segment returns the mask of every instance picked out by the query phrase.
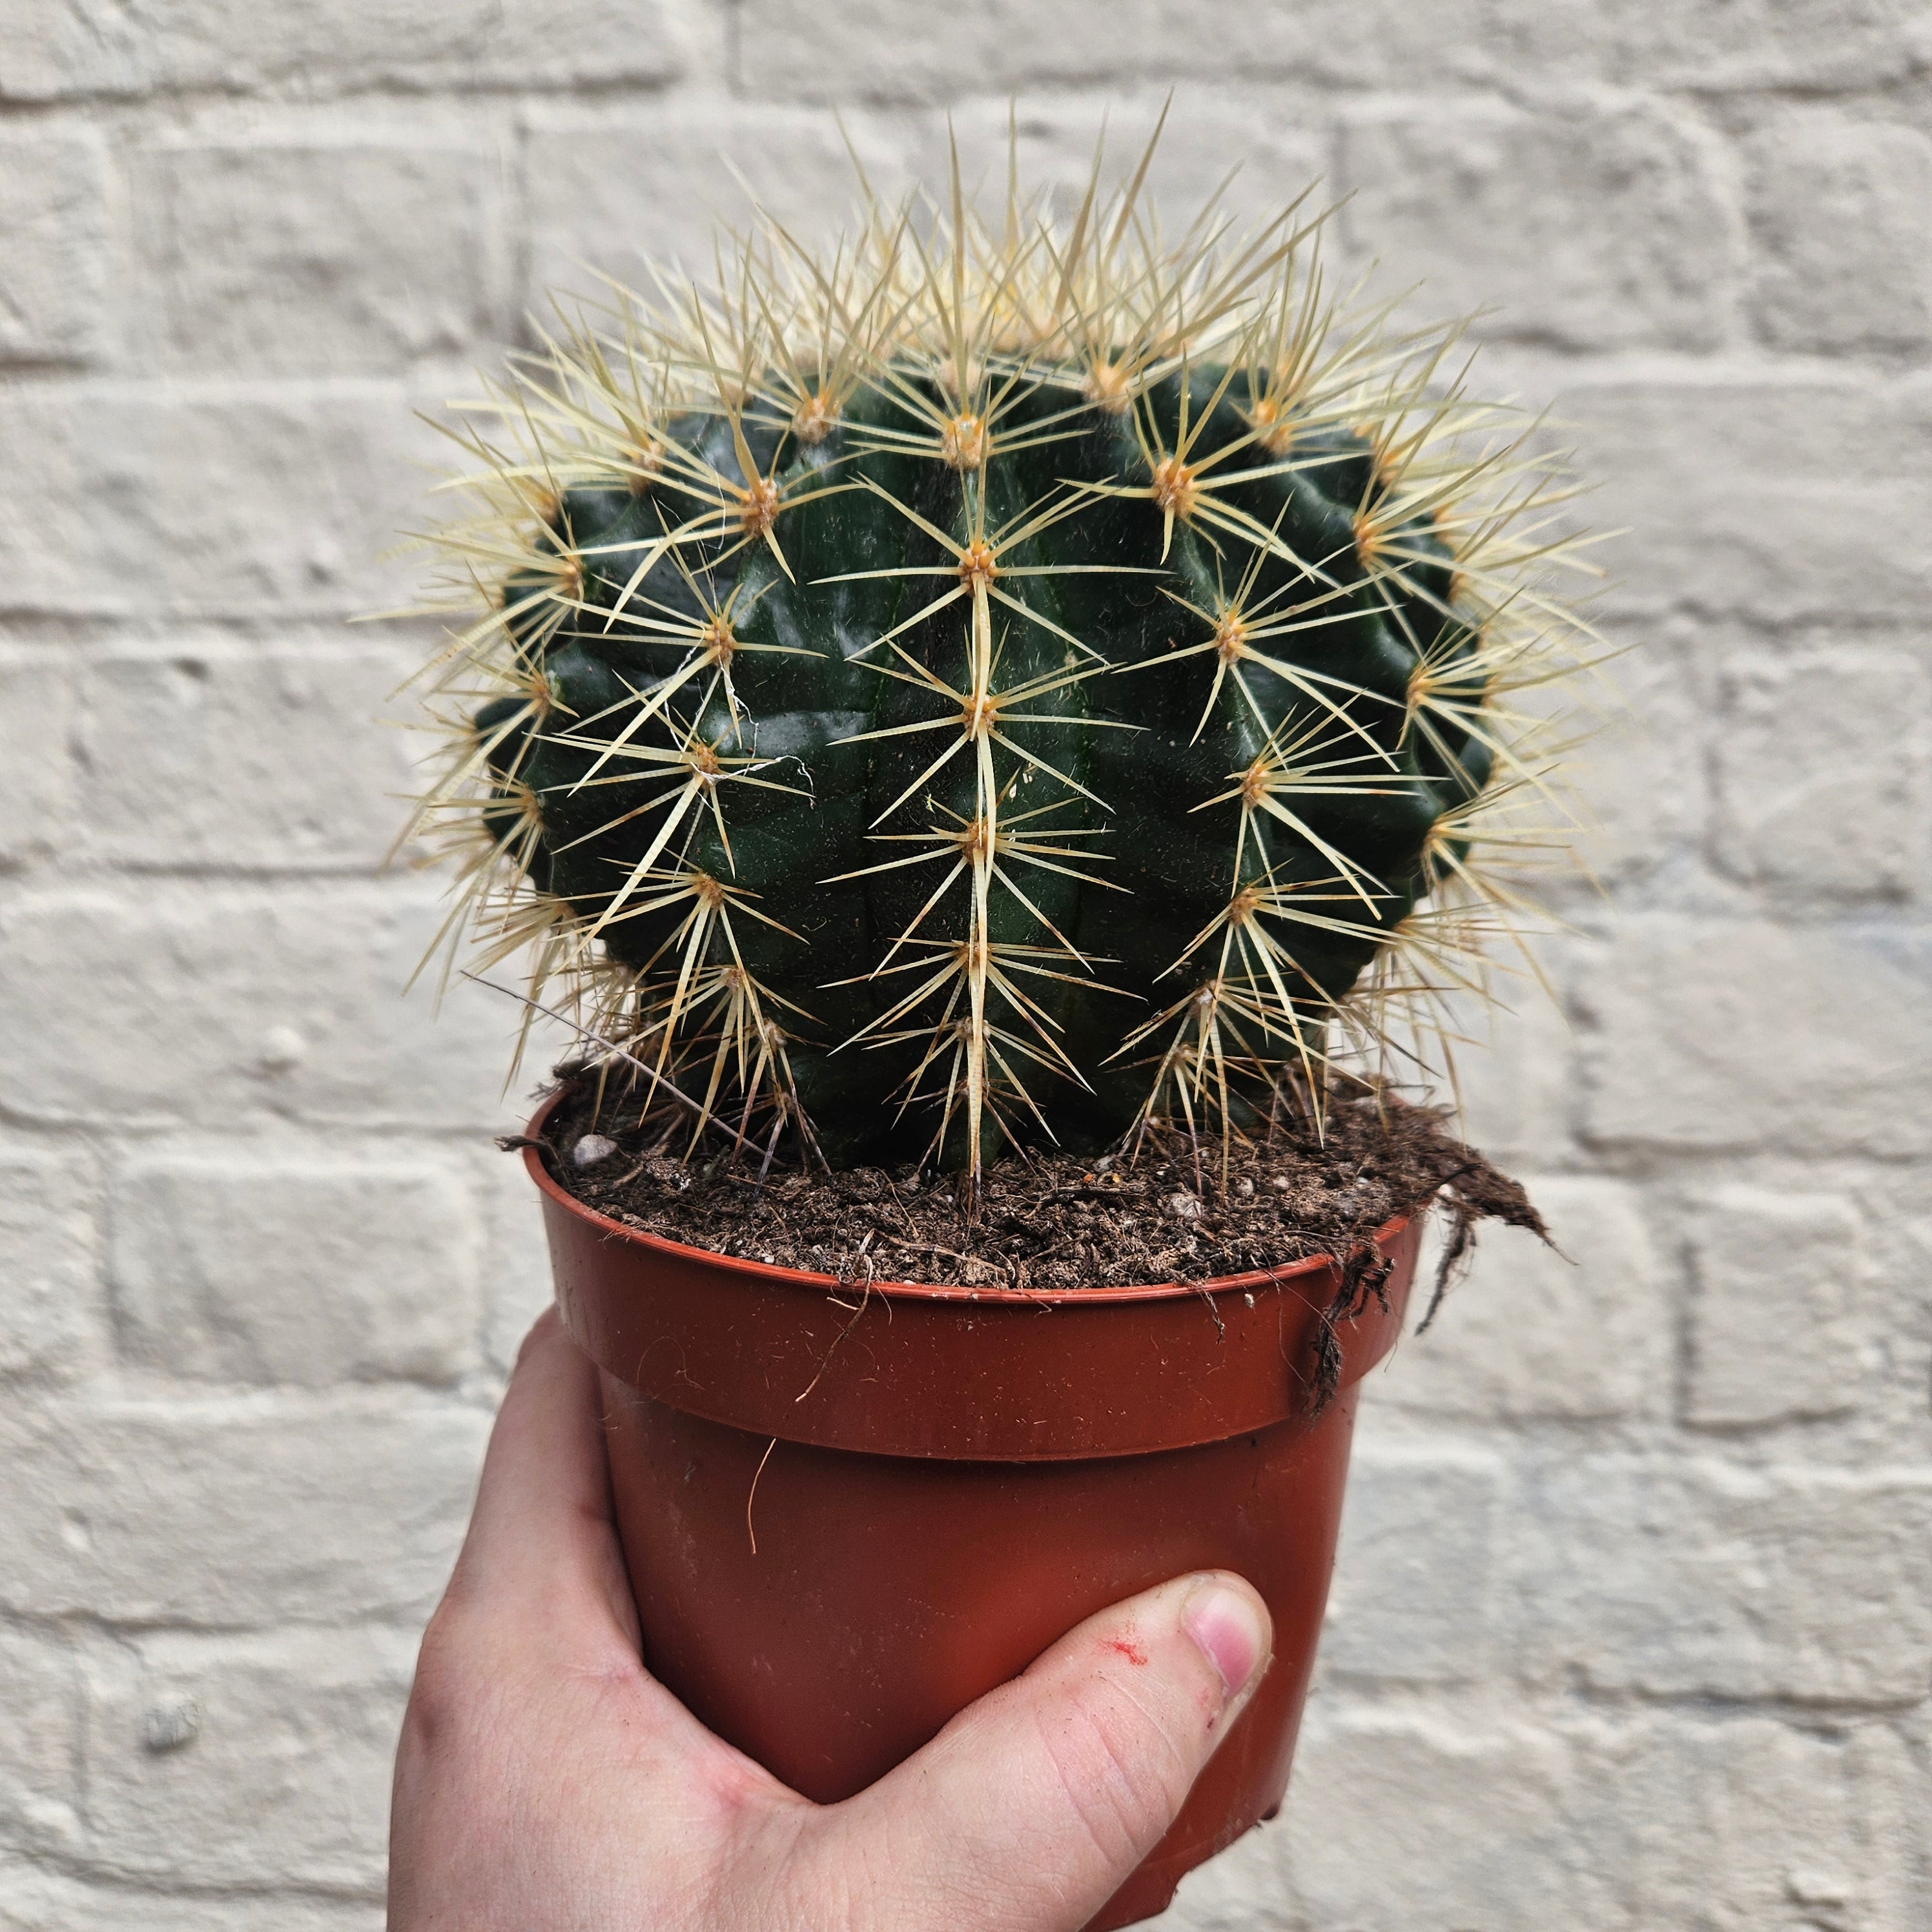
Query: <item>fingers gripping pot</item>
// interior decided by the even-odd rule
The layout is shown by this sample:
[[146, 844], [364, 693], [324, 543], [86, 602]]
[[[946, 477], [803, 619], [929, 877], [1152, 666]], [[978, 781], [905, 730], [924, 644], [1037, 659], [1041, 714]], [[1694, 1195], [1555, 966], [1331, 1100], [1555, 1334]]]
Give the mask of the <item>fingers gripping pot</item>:
[[[1090, 1614], [1178, 1574], [1219, 1567], [1246, 1576], [1268, 1600], [1275, 1627], [1274, 1663], [1166, 1837], [1092, 1924], [1121, 1927], [1161, 1910], [1184, 1875], [1275, 1810], [1282, 1799], [1330, 1578], [1360, 1380], [1394, 1344], [1413, 1274], [1420, 1222], [1390, 1223], [1345, 1301], [1343, 1270], [1324, 1258], [1210, 1282], [1042, 1294], [876, 1283], [861, 1292], [827, 1277], [717, 1255], [639, 1233], [589, 1208], [556, 1184], [533, 1144], [524, 1157], [543, 1196], [559, 1302], [572, 1334], [601, 1369], [615, 1505], [651, 1668], [708, 1725], [814, 1801], [836, 1802], [873, 1782]], [[1340, 1354], [1334, 1394], [1318, 1402], [1324, 1331]]]

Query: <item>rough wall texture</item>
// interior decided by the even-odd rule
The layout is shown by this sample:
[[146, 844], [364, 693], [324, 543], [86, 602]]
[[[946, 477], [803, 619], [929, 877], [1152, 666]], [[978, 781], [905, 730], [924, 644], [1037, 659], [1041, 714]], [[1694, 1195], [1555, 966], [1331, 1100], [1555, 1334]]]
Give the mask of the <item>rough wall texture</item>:
[[407, 626], [344, 628], [407, 579], [376, 552], [414, 514], [433, 438], [411, 418], [516, 338], [536, 290], [646, 245], [697, 254], [709, 204], [735, 204], [726, 158], [802, 219], [848, 190], [836, 112], [882, 182], [940, 160], [949, 105], [970, 152], [987, 152], [1017, 89], [1028, 160], [1077, 171], [1104, 112], [1132, 133], [1177, 88], [1167, 182], [1183, 197], [1244, 161], [1235, 200], [1258, 206], [1318, 172], [1350, 194], [1339, 238], [1445, 308], [1486, 304], [1487, 386], [1558, 405], [1618, 526], [1606, 624], [1632, 645], [1630, 713], [1594, 754], [1598, 873], [1546, 959], [1561, 1011], [1527, 996], [1474, 1074], [1474, 1136], [1538, 1181], [1570, 1264], [1498, 1238], [1436, 1334], [1404, 1347], [1371, 1392], [1322, 1678], [1286, 1816], [1190, 1883], [1174, 1925], [1356, 1932], [1924, 1926], [1932, 1629], [1932, 925], [1927, 918], [1928, 541], [1932, 517], [1932, 12], [1907, 0], [512, 0], [152, 7], [9, 0], [0, 73], [0, 1898], [8, 1932], [348, 1932], [379, 1924], [388, 1756], [417, 1630], [450, 1559], [505, 1360], [546, 1288], [534, 1213], [488, 1135], [514, 1114], [497, 1092], [508, 1010], [396, 994], [434, 917], [423, 880], [375, 877], [409, 748], [365, 722], [420, 647]]

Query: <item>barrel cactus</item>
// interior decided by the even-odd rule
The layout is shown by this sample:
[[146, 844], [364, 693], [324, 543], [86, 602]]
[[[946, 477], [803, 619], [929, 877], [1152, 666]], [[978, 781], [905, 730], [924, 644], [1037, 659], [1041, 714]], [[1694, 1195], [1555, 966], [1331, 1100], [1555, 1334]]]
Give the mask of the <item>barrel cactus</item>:
[[1455, 329], [1413, 330], [1358, 297], [1331, 303], [1304, 205], [1240, 237], [1210, 211], [1170, 246], [1144, 207], [1141, 172], [1060, 218], [1013, 191], [989, 214], [961, 190], [956, 162], [950, 194], [889, 208], [868, 195], [844, 239], [814, 253], [771, 221], [729, 242], [714, 282], [619, 292], [556, 327], [460, 419], [473, 515], [434, 533], [462, 604], [430, 681], [448, 752], [421, 810], [463, 853], [458, 914], [493, 961], [530, 950], [536, 1004], [570, 1018], [671, 1141], [850, 1164], [931, 1158], [976, 1178], [1001, 1147], [1051, 1142], [1092, 1153], [1159, 1126], [1226, 1137], [1321, 1102], [1338, 1066], [1408, 1071], [1443, 1004], [1481, 984], [1483, 946], [1522, 904], [1512, 868], [1539, 843], [1549, 766], [1516, 698], [1577, 658], [1580, 630], [1549, 591], [1558, 478], [1508, 412], [1469, 403], [1448, 364]]

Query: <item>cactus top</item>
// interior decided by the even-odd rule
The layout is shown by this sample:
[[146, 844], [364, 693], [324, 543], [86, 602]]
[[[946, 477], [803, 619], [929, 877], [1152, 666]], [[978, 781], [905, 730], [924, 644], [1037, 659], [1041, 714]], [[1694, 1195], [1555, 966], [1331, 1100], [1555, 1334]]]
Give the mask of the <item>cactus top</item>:
[[1097, 1148], [1158, 1120], [1238, 1132], [1280, 1106], [1312, 1105], [1338, 1060], [1410, 1053], [1447, 1001], [1481, 983], [1483, 944], [1522, 902], [1509, 868], [1537, 844], [1550, 769], [1513, 697], [1576, 660], [1581, 632], [1547, 591], [1558, 482], [1510, 412], [1470, 404], [1446, 366], [1455, 331], [1405, 331], [1387, 307], [1326, 298], [1314, 221], [1298, 206], [1242, 238], [1207, 212], [1174, 246], [1162, 243], [1133, 181], [1056, 221], [1041, 203], [976, 212], [956, 170], [944, 203], [864, 204], [855, 232], [816, 253], [770, 222], [732, 244], [714, 284], [623, 292], [546, 338], [464, 422], [476, 516], [436, 533], [462, 604], [433, 680], [448, 753], [418, 818], [461, 848], [466, 904], [491, 959], [530, 948], [537, 983], [561, 977], [586, 1033], [690, 1148], [718, 1136], [770, 1155], [786, 1132], [835, 1165], [928, 1152], [974, 1175], [1003, 1139]]

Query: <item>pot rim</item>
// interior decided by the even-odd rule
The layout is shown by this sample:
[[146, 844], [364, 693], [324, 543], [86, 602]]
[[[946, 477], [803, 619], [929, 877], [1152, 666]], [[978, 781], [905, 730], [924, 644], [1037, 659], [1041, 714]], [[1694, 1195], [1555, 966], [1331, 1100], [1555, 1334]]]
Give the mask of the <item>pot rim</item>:
[[[572, 1214], [596, 1226], [604, 1235], [787, 1287], [881, 1294], [891, 1300], [1056, 1307], [1138, 1303], [1250, 1292], [1260, 1286], [1279, 1289], [1296, 1276], [1320, 1273], [1340, 1265], [1336, 1258], [1322, 1253], [1279, 1265], [1193, 1282], [1176, 1282], [1040, 1290], [902, 1282], [879, 1280], [860, 1285], [832, 1275], [729, 1256], [638, 1229], [602, 1213], [560, 1186], [543, 1157], [544, 1128], [568, 1090], [560, 1085], [544, 1097], [528, 1124], [523, 1153], [526, 1170], [541, 1191]], [[1399, 1214], [1374, 1230], [1369, 1240], [1384, 1250], [1416, 1216]]]

